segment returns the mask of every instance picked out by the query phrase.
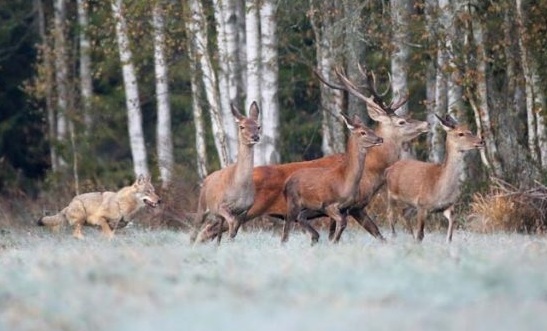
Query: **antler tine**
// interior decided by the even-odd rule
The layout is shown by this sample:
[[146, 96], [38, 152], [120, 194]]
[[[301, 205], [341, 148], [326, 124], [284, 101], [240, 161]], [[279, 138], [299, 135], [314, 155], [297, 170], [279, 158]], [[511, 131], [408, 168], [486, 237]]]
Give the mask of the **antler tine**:
[[338, 85], [332, 83], [327, 81], [323, 76], [317, 69], [314, 69], [313, 71], [316, 76], [317, 76], [319, 80], [329, 87], [333, 89], [341, 90], [345, 91], [347, 90], [345, 87]]
[[352, 94], [359, 99], [365, 102], [369, 107], [373, 107], [378, 110], [382, 112], [386, 112], [384, 105], [377, 103], [374, 98], [370, 98], [359, 92], [357, 88], [354, 83], [349, 80], [340, 67], [336, 67], [335, 72], [338, 77], [348, 92]]

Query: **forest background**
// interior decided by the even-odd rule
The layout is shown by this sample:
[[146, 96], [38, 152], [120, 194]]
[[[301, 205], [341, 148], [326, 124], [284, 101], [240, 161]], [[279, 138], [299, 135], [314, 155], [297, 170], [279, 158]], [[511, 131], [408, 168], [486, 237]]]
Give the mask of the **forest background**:
[[360, 86], [366, 84], [359, 65], [375, 72], [379, 89], [392, 88], [385, 99], [410, 98], [398, 111], [430, 122], [432, 130], [412, 144], [413, 157], [436, 162], [443, 161], [445, 138], [433, 114], [451, 114], [485, 139], [486, 149], [468, 156], [465, 199], [483, 207], [501, 198], [528, 195], [512, 209], [521, 209], [523, 202], [529, 207], [524, 221], [511, 226], [520, 231], [545, 227], [547, 167], [546, 93], [547, 61], [547, 2], [536, 0], [467, 1], [457, 0], [342, 0], [338, 1], [298, 0], [194, 0], [172, 1], [1, 0], [0, 5], [0, 189], [4, 216], [16, 200], [33, 201], [49, 197], [49, 208], [60, 208], [74, 194], [103, 189], [112, 190], [132, 182], [137, 174], [150, 174], [162, 190], [170, 207], [188, 211], [194, 208], [200, 181], [207, 174], [234, 161], [236, 150], [235, 126], [229, 110], [231, 102], [245, 112], [252, 101], [257, 99], [261, 108], [263, 138], [256, 148], [256, 164], [282, 163], [315, 158], [344, 150], [345, 131], [335, 114], [341, 110], [368, 120], [365, 106], [352, 96], [326, 87], [314, 76], [314, 70], [335, 83], [334, 68], [341, 67], [350, 79]]

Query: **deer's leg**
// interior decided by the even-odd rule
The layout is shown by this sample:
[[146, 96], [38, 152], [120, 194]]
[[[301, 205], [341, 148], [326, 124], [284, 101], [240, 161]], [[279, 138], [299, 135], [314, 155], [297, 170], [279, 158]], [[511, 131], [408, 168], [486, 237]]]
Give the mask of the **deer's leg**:
[[443, 215], [448, 219], [449, 224], [447, 232], [446, 242], [449, 243], [452, 241], [452, 235], [453, 231], [454, 221], [452, 217], [452, 211], [453, 207], [451, 205], [449, 208], [443, 211]]
[[356, 220], [358, 224], [362, 227], [374, 237], [382, 241], [385, 241], [385, 239], [379, 230], [375, 222], [370, 218], [368, 214], [364, 208], [353, 208], [349, 210], [349, 214]]
[[203, 240], [202, 234], [205, 229], [200, 232], [201, 228], [204, 223], [208, 213], [206, 212], [200, 212], [199, 210], [194, 221], [194, 227], [190, 237], [190, 242], [192, 243], [196, 242], [196, 241], [199, 236], [201, 242], [202, 239]]
[[298, 214], [297, 218], [296, 218], [299, 224], [304, 227], [305, 230], [310, 234], [311, 238], [311, 244], [312, 246], [316, 244], [318, 242], [319, 238], [320, 237], [318, 232], [309, 224], [309, 221], [306, 216], [304, 210], [301, 210]]
[[388, 191], [387, 204], [387, 216], [391, 231], [392, 237], [394, 238], [396, 237], [395, 224], [397, 220], [394, 216], [394, 206], [395, 202]]
[[336, 223], [331, 217], [329, 220], [329, 235], [328, 237], [331, 242], [332, 240], [333, 242], [336, 229]]
[[[230, 239], [234, 239], [237, 233], [237, 229], [239, 228], [239, 220], [230, 213], [227, 209], [223, 208], [222, 207], [219, 211], [221, 218], [222, 218], [226, 221], [228, 225], [229, 237]], [[219, 228], [218, 235], [220, 236], [222, 232], [223, 225], [222, 222]]]
[[417, 240], [421, 242], [423, 240], [424, 234], [425, 217], [427, 213], [427, 210], [423, 208], [418, 207], [417, 216], [417, 227], [416, 240]]
[[334, 235], [331, 242], [338, 243], [339, 241], [342, 233], [345, 228], [346, 228], [347, 224], [347, 219], [346, 215], [341, 213], [339, 209], [336, 205], [329, 205], [325, 210], [326, 214], [332, 219], [336, 222], [336, 226]]
[[290, 230], [291, 225], [295, 222], [297, 217], [299, 213], [300, 207], [295, 204], [292, 200], [293, 199], [287, 199], [287, 214], [284, 221], [282, 234], [281, 241], [283, 243], [287, 242]]

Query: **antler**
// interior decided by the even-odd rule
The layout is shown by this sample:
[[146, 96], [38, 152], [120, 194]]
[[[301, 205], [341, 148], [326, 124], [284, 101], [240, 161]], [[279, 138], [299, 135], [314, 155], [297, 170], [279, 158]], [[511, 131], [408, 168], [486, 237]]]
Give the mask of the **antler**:
[[[383, 93], [378, 93], [376, 86], [376, 81], [374, 73], [363, 68], [358, 63], [358, 68], [361, 74], [366, 77], [367, 81], [366, 89], [368, 90], [372, 97], [372, 98], [365, 96], [351, 80], [350, 81], [340, 67], [335, 67], [335, 73], [343, 86], [328, 82], [317, 70], [313, 70], [316, 75], [324, 84], [333, 89], [343, 90], [350, 93], [367, 104], [367, 105], [390, 114], [394, 113], [399, 108], [408, 101], [408, 94], [404, 97], [399, 97], [397, 101], [393, 101], [388, 105], [384, 100], [385, 95], [389, 92], [390, 88], [389, 86]], [[391, 76], [389, 76], [390, 85], [391, 87]]]

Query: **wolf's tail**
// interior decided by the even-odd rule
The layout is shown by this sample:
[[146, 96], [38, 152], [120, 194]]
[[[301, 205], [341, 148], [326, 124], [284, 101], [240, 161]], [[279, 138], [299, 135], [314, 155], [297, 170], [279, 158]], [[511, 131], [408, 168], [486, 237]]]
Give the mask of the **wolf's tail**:
[[56, 226], [61, 224], [65, 221], [64, 210], [65, 212], [64, 208], [62, 211], [55, 215], [41, 217], [36, 223], [39, 226]]

